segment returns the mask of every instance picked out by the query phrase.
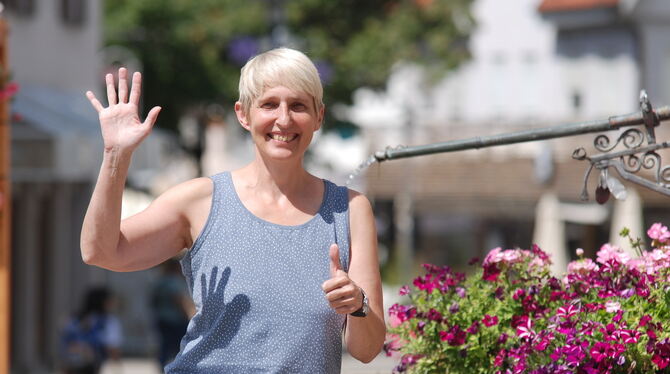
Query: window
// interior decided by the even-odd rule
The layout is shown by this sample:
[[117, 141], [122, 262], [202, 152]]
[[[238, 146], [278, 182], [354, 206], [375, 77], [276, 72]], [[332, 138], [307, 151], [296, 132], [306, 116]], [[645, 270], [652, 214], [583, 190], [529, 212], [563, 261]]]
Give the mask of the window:
[[576, 90], [572, 92], [572, 102], [573, 112], [575, 115], [579, 115], [581, 111], [582, 105], [582, 96], [580, 92]]
[[9, 11], [22, 16], [29, 16], [33, 14], [35, 10], [35, 0], [5, 0], [3, 3]]
[[68, 25], [78, 26], [83, 24], [85, 20], [86, 8], [86, 0], [61, 0], [61, 14], [63, 22]]

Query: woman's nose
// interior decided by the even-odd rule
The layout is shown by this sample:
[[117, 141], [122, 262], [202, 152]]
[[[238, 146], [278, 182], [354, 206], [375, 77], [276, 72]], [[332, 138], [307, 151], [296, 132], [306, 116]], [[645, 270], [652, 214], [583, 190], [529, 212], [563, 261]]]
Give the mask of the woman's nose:
[[278, 108], [277, 116], [276, 121], [275, 121], [277, 125], [282, 126], [288, 126], [290, 123], [291, 118], [290, 117], [290, 111], [287, 105], [280, 105]]

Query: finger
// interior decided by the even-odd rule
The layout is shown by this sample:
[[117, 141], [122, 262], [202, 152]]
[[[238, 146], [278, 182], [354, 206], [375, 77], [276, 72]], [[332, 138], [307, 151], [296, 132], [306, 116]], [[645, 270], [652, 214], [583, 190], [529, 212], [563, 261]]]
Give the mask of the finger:
[[352, 298], [356, 298], [357, 294], [357, 287], [353, 286], [354, 285], [349, 284], [326, 293], [326, 298], [330, 301], [334, 301], [340, 299], [346, 298], [347, 299]]
[[[351, 307], [353, 308], [356, 304], [357, 306], [356, 300], [353, 298], [348, 298], [344, 299], [341, 299], [333, 301], [330, 301], [329, 304], [331, 308], [335, 309], [343, 307]], [[359, 308], [357, 308], [353, 310], [357, 310]]]
[[342, 270], [342, 269], [339, 256], [339, 248], [337, 244], [332, 244], [330, 247], [329, 251], [330, 261], [330, 272], [332, 278], [336, 275], [337, 270]]
[[325, 281], [322, 285], [322, 290], [326, 293], [328, 293], [336, 289], [346, 286], [346, 285], [351, 283], [351, 281], [346, 275], [344, 276], [329, 279]]
[[108, 102], [110, 106], [113, 105], [117, 104], [117, 97], [114, 85], [114, 78], [112, 74], [107, 74], [105, 77], [106, 83]]
[[119, 69], [118, 76], [118, 95], [119, 103], [126, 103], [128, 98], [128, 94], [127, 73], [127, 69], [123, 67]]
[[148, 114], [143, 124], [144, 126], [153, 127], [157, 119], [158, 115], [162, 108], [158, 106], [157, 106], [153, 108], [152, 108]]
[[131, 88], [130, 94], [129, 103], [139, 106], [139, 99], [141, 91], [141, 75], [139, 72], [135, 72], [132, 77]]
[[201, 276], [201, 294], [203, 298], [207, 296], [208, 295], [207, 290], [207, 284], [206, 275], [203, 273]]
[[95, 96], [92, 91], [87, 91], [86, 94], [87, 97], [94, 108], [98, 113], [102, 111], [104, 108], [97, 98]]

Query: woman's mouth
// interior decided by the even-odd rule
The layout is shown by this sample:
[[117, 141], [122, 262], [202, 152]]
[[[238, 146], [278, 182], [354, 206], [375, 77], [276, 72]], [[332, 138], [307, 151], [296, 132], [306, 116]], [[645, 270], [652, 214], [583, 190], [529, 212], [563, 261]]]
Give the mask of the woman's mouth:
[[268, 134], [268, 137], [273, 140], [286, 143], [290, 142], [297, 138], [299, 136], [296, 134], [281, 134], [272, 133]]

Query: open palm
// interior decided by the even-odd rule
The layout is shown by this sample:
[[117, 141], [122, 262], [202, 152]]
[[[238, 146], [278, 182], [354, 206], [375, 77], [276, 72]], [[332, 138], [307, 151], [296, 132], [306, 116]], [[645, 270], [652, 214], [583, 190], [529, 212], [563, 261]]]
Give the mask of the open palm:
[[105, 149], [112, 150], [133, 151], [150, 132], [156, 120], [161, 108], [157, 107], [152, 108], [143, 122], [139, 119], [138, 107], [141, 90], [141, 74], [137, 72], [133, 74], [130, 92], [128, 96], [127, 70], [120, 67], [118, 75], [118, 94], [115, 85], [113, 74], [106, 74], [106, 87], [109, 106], [105, 108], [90, 90], [86, 94], [92, 105], [98, 111]]

